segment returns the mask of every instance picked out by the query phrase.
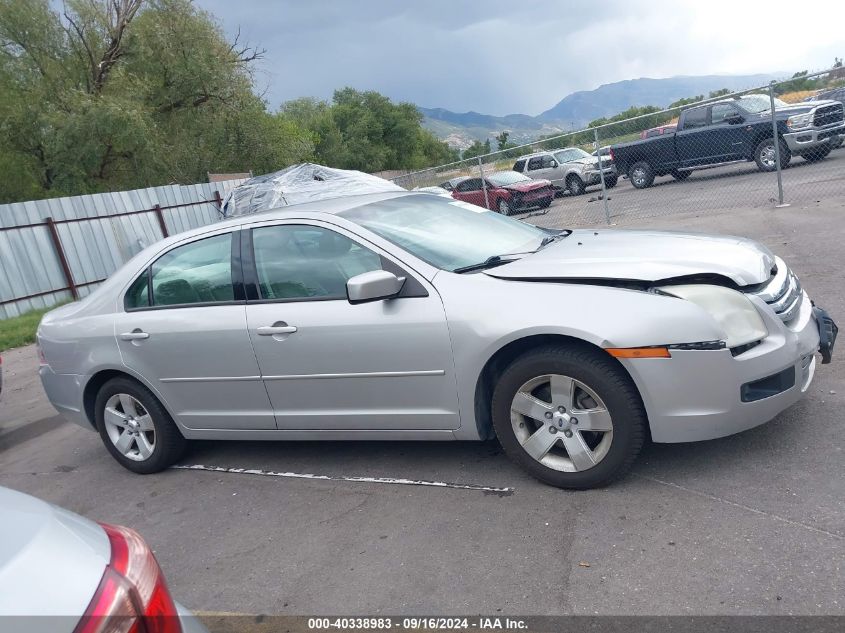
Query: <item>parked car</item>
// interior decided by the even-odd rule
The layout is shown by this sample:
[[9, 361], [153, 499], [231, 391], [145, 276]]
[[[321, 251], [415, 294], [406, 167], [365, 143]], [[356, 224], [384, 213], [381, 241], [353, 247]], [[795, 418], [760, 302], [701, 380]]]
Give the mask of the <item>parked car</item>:
[[3, 622], [3, 630], [14, 631], [48, 630], [55, 633], [89, 633], [111, 631], [132, 631], [150, 633], [208, 633], [200, 621], [172, 598], [163, 574], [152, 551], [138, 533], [126, 527], [95, 523], [83, 517], [20, 492], [0, 486], [0, 506], [3, 510], [3, 520], [0, 524], [0, 618]]
[[85, 298], [46, 313], [37, 331], [41, 379], [50, 402], [70, 421], [97, 432], [110, 455], [136, 474], [157, 472], [179, 461], [188, 440], [484, 440], [497, 437], [512, 458], [534, 476], [557, 487], [586, 488], [607, 484], [631, 466], [647, 436], [656, 442], [685, 442], [723, 437], [764, 423], [800, 399], [812, 383], [818, 350], [829, 363], [837, 330], [831, 318], [811, 301], [786, 263], [761, 245], [747, 239], [649, 231], [545, 230], [456, 200], [408, 192], [336, 198], [228, 220], [173, 236], [146, 248]]
[[448, 191], [452, 191], [459, 183], [464, 181], [468, 179], [468, 176], [461, 176], [452, 178], [442, 183], [438, 186]]
[[579, 148], [571, 147], [559, 150], [540, 152], [524, 156], [516, 160], [512, 170], [532, 178], [549, 180], [554, 187], [562, 191], [567, 190], [573, 195], [582, 195], [588, 186], [600, 185], [603, 171], [606, 187], [611, 188], [617, 184], [618, 174], [611, 158], [603, 156], [600, 173], [598, 158]]
[[670, 124], [652, 128], [647, 130], [642, 131], [640, 137], [641, 139], [650, 138], [657, 136], [660, 136], [664, 134], [674, 133], [678, 127], [674, 124]]
[[[845, 106], [845, 86], [831, 90], [823, 91], [805, 100], [808, 102], [812, 102], [828, 100], [837, 101]], [[833, 149], [835, 149], [842, 146], [845, 139], [845, 131], [837, 137], [831, 139], [831, 145]]]
[[[655, 177], [671, 174], [677, 180], [685, 180], [694, 169], [739, 160], [754, 160], [761, 171], [774, 171], [777, 167], [769, 95], [753, 94], [686, 109], [681, 112], [676, 132], [612, 146], [612, 153], [617, 167], [621, 173], [626, 173], [636, 188], [651, 187]], [[778, 133], [777, 141], [782, 165], [787, 165], [792, 156], [801, 156], [811, 162], [823, 159], [831, 150], [830, 140], [845, 132], [845, 118], [842, 104], [833, 100], [790, 105], [776, 99], [775, 116]]]
[[531, 208], [547, 208], [554, 198], [554, 191], [549, 180], [535, 180], [510, 171], [492, 173], [483, 180], [479, 178], [469, 178], [458, 183], [452, 193], [452, 198], [497, 211], [504, 215], [527, 210]]

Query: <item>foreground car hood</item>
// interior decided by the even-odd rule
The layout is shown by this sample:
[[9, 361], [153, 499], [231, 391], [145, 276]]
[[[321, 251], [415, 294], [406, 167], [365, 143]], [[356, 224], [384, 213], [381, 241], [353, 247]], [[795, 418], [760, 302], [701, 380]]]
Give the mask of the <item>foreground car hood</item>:
[[[0, 487], [0, 506], [3, 510], [3, 519], [0, 525], [0, 617], [16, 615], [69, 616], [67, 620], [52, 621], [53, 630], [73, 630], [97, 589], [110, 557], [110, 545], [107, 535], [100, 526], [82, 517], [25, 494]], [[52, 622], [44, 617], [44, 624]]]
[[751, 240], [738, 237], [672, 232], [627, 230], [577, 230], [568, 236], [522, 259], [484, 271], [490, 276], [506, 279], [531, 279], [628, 280], [652, 282], [693, 275], [720, 275], [740, 286], [759, 284], [769, 279], [775, 262], [773, 254], [765, 247]]

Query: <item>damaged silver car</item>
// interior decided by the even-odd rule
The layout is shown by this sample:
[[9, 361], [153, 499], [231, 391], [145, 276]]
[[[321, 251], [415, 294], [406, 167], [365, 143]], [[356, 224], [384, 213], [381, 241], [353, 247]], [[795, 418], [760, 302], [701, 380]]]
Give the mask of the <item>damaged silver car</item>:
[[157, 472], [179, 460], [187, 440], [484, 440], [497, 437], [509, 455], [532, 475], [554, 486], [580, 489], [606, 485], [629, 469], [647, 436], [658, 442], [686, 442], [726, 436], [768, 421], [801, 398], [811, 384], [819, 350], [825, 363], [830, 359], [837, 328], [824, 311], [815, 307], [786, 263], [760, 244], [741, 238], [649, 231], [545, 230], [461, 202], [424, 194], [394, 192], [336, 198], [232, 219], [170, 238], [145, 249], [88, 297], [46, 314], [38, 331], [42, 382], [53, 405], [73, 422], [98, 431], [108, 451], [126, 468], [139, 473]]

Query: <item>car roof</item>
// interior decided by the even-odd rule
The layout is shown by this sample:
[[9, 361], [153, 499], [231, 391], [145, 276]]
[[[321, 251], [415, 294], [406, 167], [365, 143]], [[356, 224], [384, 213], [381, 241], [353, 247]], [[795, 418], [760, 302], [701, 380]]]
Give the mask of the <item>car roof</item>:
[[520, 156], [516, 159], [519, 160], [528, 159], [533, 157], [542, 155], [547, 154], [551, 154], [556, 152], [563, 151], [570, 149], [579, 149], [573, 145], [568, 147], [546, 150], [538, 151], [533, 153]]
[[279, 219], [292, 219], [299, 218], [304, 214], [320, 213], [334, 215], [365, 205], [386, 200], [404, 197], [419, 196], [426, 196], [427, 200], [432, 195], [424, 192], [398, 191], [396, 192], [384, 192], [352, 195], [320, 200], [313, 202], [295, 204], [251, 214], [244, 214], [231, 217], [209, 225], [204, 225], [198, 228], [176, 234], [159, 243], [164, 244], [181, 241], [185, 238], [206, 233], [211, 229], [234, 227], [244, 224]]

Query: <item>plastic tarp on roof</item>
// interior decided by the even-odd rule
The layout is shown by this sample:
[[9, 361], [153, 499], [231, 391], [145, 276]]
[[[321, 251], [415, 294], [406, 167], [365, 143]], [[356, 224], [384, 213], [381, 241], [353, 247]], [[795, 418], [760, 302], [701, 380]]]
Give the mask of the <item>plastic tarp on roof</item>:
[[357, 171], [331, 168], [314, 164], [307, 163], [289, 167], [276, 172], [252, 178], [229, 192], [223, 202], [223, 216], [229, 217], [256, 213], [290, 205], [360, 194], [405, 191], [402, 187], [382, 178]]

